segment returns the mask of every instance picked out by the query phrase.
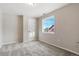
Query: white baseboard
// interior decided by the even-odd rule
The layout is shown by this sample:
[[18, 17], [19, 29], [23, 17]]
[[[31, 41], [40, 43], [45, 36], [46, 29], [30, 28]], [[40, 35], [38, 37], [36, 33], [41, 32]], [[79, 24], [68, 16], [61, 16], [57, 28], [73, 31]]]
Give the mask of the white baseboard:
[[59, 46], [58, 45], [52, 44], [42, 41], [43, 42], [48, 44], [59, 48], [70, 52], [75, 53], [73, 54], [79, 55], [79, 53], [69, 49]]
[[52, 45], [62, 49], [65, 50], [66, 50], [75, 54], [79, 55], [79, 53], [78, 53], [74, 51], [63, 47], [53, 44]]
[[6, 45], [16, 43], [16, 41], [13, 41], [9, 42], [4, 43], [3, 41], [2, 45]]

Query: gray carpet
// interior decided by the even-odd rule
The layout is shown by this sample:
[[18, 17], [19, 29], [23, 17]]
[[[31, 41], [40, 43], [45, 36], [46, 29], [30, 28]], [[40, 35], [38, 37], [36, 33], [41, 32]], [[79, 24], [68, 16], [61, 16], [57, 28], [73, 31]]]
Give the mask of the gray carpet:
[[32, 41], [27, 43], [15, 44], [5, 45], [1, 48], [0, 49], [0, 56], [77, 56], [74, 54], [61, 49], [57, 48], [53, 46], [48, 45], [48, 44], [37, 41]]

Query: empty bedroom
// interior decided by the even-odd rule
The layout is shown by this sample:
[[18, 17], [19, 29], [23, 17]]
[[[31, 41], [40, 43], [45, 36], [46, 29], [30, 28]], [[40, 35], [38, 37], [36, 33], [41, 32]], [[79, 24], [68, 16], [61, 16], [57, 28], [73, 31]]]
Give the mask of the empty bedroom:
[[79, 3], [31, 3], [33, 4], [27, 3], [0, 3], [0, 56], [78, 56], [79, 54]]

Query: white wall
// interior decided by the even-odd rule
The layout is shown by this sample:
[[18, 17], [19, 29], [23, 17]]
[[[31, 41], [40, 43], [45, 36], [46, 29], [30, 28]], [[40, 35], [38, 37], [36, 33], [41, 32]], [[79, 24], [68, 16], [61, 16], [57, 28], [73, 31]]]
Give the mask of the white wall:
[[16, 32], [17, 34], [17, 16], [13, 14], [9, 14], [3, 13], [3, 41], [2, 39], [3, 44], [8, 44], [16, 42], [17, 37], [15, 36], [17, 36]]
[[2, 45], [2, 38], [3, 37], [2, 30], [2, 11], [0, 9], [0, 48]]
[[[3, 20], [2, 18], [3, 22], [3, 26], [2, 24], [3, 28], [3, 36], [2, 43], [3, 45], [6, 44], [16, 43], [17, 41], [17, 22], [18, 24], [17, 20], [18, 22], [17, 17], [19, 15], [14, 14], [10, 12], [11, 13], [3, 13], [3, 16], [2, 14]], [[23, 15], [23, 40], [24, 42], [28, 42], [28, 23], [29, 17], [28, 19], [27, 15]], [[32, 18], [30, 22], [29, 22], [31, 27], [29, 28], [34, 31], [35, 20], [33, 19]]]
[[[4, 45], [5, 44], [15, 43], [16, 41], [17, 36], [16, 38], [17, 25], [16, 27], [17, 23], [17, 18], [15, 14], [3, 13], [2, 14], [0, 10], [0, 44]], [[3, 10], [2, 12], [4, 12]]]
[[[40, 26], [38, 27], [40, 28], [39, 35], [39, 40], [47, 43], [53, 45], [57, 46], [62, 48], [73, 52], [77, 54], [79, 54], [79, 43], [76, 42], [79, 42], [79, 4], [71, 4], [69, 5], [64, 7], [50, 13], [46, 15], [41, 17], [39, 23]], [[49, 34], [45, 33], [42, 33], [41, 30], [42, 26], [41, 28], [41, 22], [43, 18], [50, 16], [51, 16], [54, 15], [56, 16], [56, 21], [55, 34], [53, 34], [47, 33]]]
[[[4, 13], [3, 16], [3, 37], [2, 41], [3, 45], [6, 44], [10, 44], [18, 42], [17, 41], [17, 30], [18, 32], [17, 27], [18, 29], [17, 25], [18, 23], [17, 20], [18, 22], [17, 16], [19, 15], [13, 14], [9, 13], [11, 14], [7, 13]], [[23, 15], [23, 41], [25, 42], [29, 41], [27, 40], [28, 38], [27, 25], [28, 24], [27, 20], [28, 20], [26, 15]]]
[[[1, 24], [3, 25], [1, 25], [0, 24], [0, 36], [1, 36], [0, 38], [3, 38], [2, 39], [3, 40], [0, 39], [0, 42], [2, 42], [3, 45], [6, 44], [16, 43], [17, 39], [17, 16], [19, 15], [23, 15], [23, 38], [24, 42], [27, 42], [28, 40], [28, 21], [29, 19], [27, 14], [30, 6], [29, 6], [25, 4], [23, 4], [19, 3], [21, 4], [13, 3], [15, 4], [10, 3], [12, 4], [2, 3], [4, 4], [0, 4], [0, 9], [1, 9], [3, 13], [1, 15], [1, 10], [0, 13], [0, 23]], [[29, 28], [33, 28], [31, 29], [34, 30], [35, 23], [34, 25], [35, 21], [35, 20], [31, 18], [31, 19], [30, 23], [29, 21], [30, 25], [33, 25]], [[1, 35], [3, 34], [3, 37]], [[2, 26], [2, 30], [1, 27]], [[1, 19], [1, 17], [2, 17], [2, 18]], [[3, 22], [4, 23], [2, 23], [2, 22]], [[3, 32], [2, 33], [2, 31], [3, 31]], [[0, 44], [1, 44], [2, 43], [0, 43]]]

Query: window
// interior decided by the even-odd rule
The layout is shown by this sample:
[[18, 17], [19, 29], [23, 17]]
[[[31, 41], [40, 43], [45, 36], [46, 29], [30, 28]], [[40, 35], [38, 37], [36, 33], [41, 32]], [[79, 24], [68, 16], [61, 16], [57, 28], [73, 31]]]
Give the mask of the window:
[[56, 19], [55, 16], [50, 16], [52, 17], [48, 17], [42, 20], [42, 32], [55, 32], [55, 23]]

